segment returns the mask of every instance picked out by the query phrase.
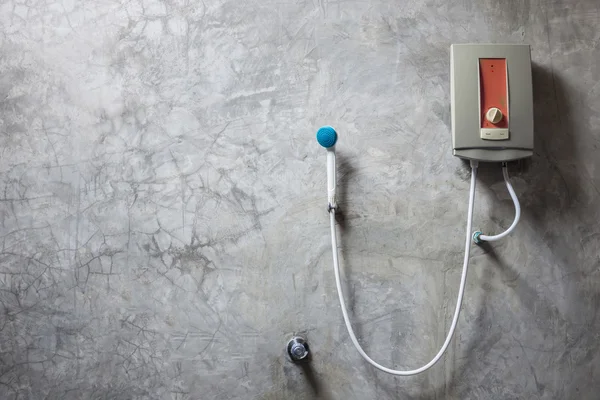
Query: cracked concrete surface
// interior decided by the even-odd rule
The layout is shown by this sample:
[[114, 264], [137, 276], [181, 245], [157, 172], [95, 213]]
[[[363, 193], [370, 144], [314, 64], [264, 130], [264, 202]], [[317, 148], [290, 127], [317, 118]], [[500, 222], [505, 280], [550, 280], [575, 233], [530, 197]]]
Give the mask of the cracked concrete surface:
[[[0, 1], [0, 399], [597, 399], [600, 388], [599, 256], [600, 118], [600, 7], [596, 0], [448, 1], [265, 1], [205, 0], [55, 1]], [[451, 155], [449, 100], [449, 45], [468, 42], [530, 43], [534, 64], [536, 147], [534, 159], [509, 167], [523, 207], [522, 222], [510, 239], [474, 250], [464, 305], [455, 337], [445, 358], [429, 372], [413, 378], [395, 378], [373, 370], [354, 351], [343, 324], [334, 285], [325, 192], [325, 153], [313, 139], [317, 127], [331, 123], [338, 131], [342, 267], [355, 328], [368, 353], [391, 368], [414, 368], [430, 360], [443, 341], [452, 315], [460, 272], [469, 178], [468, 166]], [[491, 234], [510, 224], [514, 213], [498, 166], [481, 167], [474, 226]], [[284, 345], [292, 333], [305, 333], [313, 351], [313, 361], [303, 369], [284, 360]]]

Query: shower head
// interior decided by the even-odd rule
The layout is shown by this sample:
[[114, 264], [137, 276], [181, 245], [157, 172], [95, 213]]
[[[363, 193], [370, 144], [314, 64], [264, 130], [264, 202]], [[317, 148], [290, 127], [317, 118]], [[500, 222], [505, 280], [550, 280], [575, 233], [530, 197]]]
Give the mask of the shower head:
[[334, 128], [326, 125], [318, 129], [316, 136], [318, 143], [323, 147], [327, 149], [327, 171], [328, 205], [329, 212], [337, 207], [336, 200], [336, 187], [335, 146], [337, 139], [337, 134]]
[[325, 148], [330, 148], [334, 146], [337, 140], [337, 134], [334, 128], [330, 126], [322, 126], [317, 132], [316, 137], [319, 144]]

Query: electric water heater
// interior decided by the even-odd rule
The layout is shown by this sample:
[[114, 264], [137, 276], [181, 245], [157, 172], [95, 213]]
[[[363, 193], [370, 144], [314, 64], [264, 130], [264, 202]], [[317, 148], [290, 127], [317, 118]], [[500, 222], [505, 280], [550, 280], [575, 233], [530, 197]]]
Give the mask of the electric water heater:
[[533, 156], [534, 135], [533, 130], [533, 97], [530, 46], [521, 44], [453, 44], [451, 48], [451, 93], [453, 154], [464, 159], [493, 162], [504, 162]]

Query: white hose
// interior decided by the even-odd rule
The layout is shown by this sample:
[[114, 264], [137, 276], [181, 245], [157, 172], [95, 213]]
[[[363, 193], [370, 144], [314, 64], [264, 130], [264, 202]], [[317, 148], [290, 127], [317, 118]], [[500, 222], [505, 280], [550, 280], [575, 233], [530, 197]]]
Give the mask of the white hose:
[[509, 193], [513, 201], [515, 208], [515, 217], [513, 222], [509, 228], [505, 231], [497, 235], [489, 236], [481, 234], [478, 236], [479, 240], [484, 241], [496, 241], [505, 237], [511, 233], [515, 228], [519, 222], [521, 211], [520, 204], [518, 200], [517, 196], [510, 182], [506, 165], [503, 165], [503, 177]]
[[471, 162], [472, 171], [468, 209], [465, 248], [463, 267], [455, 311], [449, 331], [444, 343], [439, 351], [431, 361], [425, 365], [417, 369], [405, 371], [390, 369], [379, 364], [370, 358], [362, 348], [354, 332], [348, 315], [342, 290], [340, 277], [335, 224], [335, 209], [330, 210], [330, 219], [332, 248], [334, 269], [336, 284], [343, 316], [349, 335], [354, 345], [362, 357], [377, 369], [390, 374], [400, 376], [409, 376], [418, 374], [432, 367], [442, 356], [446, 350], [453, 336], [458, 320], [462, 303], [465, 288], [469, 259], [469, 255], [471, 243], [471, 230], [476, 180], [477, 168], [477, 162]]

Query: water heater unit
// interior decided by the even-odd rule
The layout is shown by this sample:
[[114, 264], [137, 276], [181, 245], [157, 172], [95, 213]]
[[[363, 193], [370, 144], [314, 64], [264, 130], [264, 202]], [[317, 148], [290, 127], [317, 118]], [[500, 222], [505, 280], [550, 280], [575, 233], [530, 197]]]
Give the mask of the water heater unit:
[[495, 162], [504, 162], [532, 156], [534, 140], [533, 129], [533, 98], [530, 49], [529, 45], [517, 44], [453, 44], [451, 48], [451, 90], [453, 154], [459, 157], [471, 160]]

